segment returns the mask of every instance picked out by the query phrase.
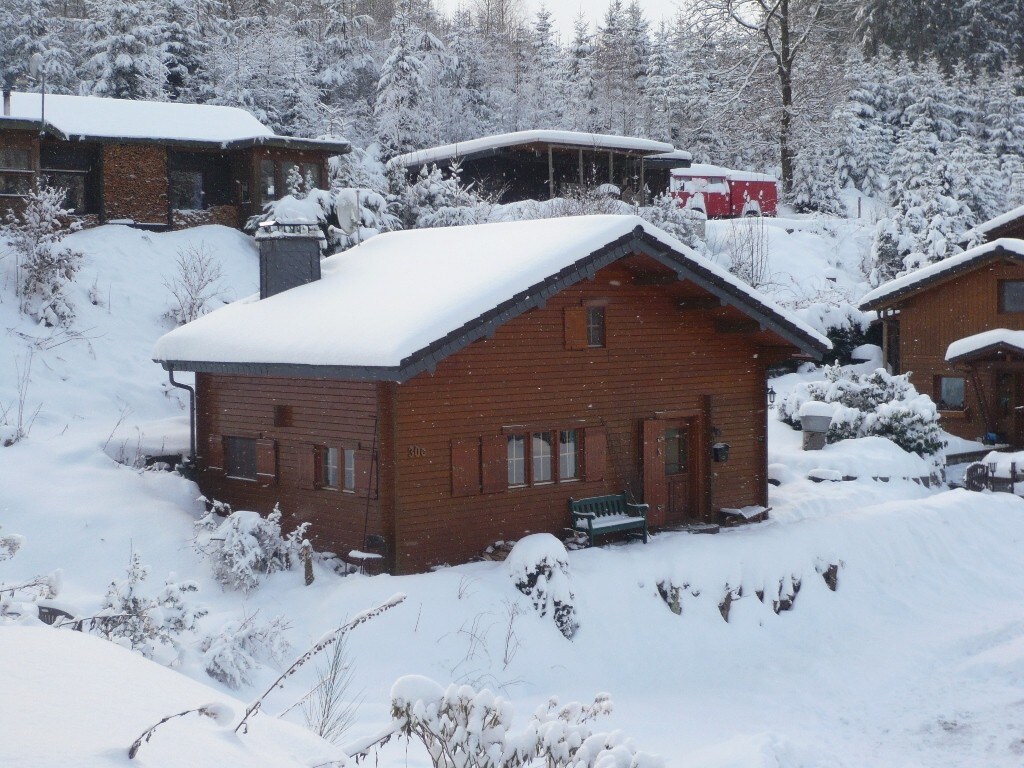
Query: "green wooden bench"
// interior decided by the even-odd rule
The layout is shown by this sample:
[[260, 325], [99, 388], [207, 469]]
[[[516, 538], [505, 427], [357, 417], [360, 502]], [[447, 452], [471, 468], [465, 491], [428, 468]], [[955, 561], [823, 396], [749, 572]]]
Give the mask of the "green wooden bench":
[[630, 502], [624, 493], [578, 499], [569, 498], [569, 506], [572, 517], [572, 528], [588, 534], [590, 546], [594, 546], [595, 537], [603, 534], [622, 531], [639, 530], [645, 544], [648, 540], [647, 517], [649, 505]]

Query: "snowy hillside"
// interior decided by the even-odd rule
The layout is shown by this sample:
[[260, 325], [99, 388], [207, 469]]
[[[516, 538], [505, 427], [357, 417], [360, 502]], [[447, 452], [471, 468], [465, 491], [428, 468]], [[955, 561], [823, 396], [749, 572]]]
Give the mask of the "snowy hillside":
[[[569, 552], [568, 571], [579, 630], [571, 641], [515, 587], [508, 563], [481, 562], [414, 576], [341, 577], [320, 562], [308, 588], [299, 569], [274, 573], [252, 592], [224, 591], [190, 541], [202, 508], [195, 485], [171, 473], [135, 469], [137, 454], [185, 447], [187, 403], [149, 356], [154, 340], [171, 326], [166, 318], [178, 252], [205, 242], [223, 264], [223, 298], [246, 296], [256, 287], [257, 263], [251, 239], [215, 226], [165, 235], [104, 226], [69, 238], [87, 256], [72, 297], [78, 310], [75, 335], [55, 334], [20, 317], [11, 288], [10, 259], [0, 260], [0, 405], [10, 420], [17, 412], [20, 373], [31, 356], [24, 413], [38, 412], [27, 438], [0, 450], [0, 534], [24, 537], [19, 552], [0, 563], [0, 585], [46, 576], [59, 591], [51, 603], [81, 617], [99, 613], [111, 581], [123, 580], [133, 552], [151, 572], [136, 589], [154, 597], [166, 583], [196, 583], [186, 602], [208, 612], [177, 640], [152, 653], [170, 672], [97, 638], [43, 626], [30, 617], [0, 619], [0, 739], [18, 766], [123, 764], [131, 740], [160, 717], [217, 701], [235, 713], [229, 726], [197, 715], [172, 721], [139, 753], [138, 765], [252, 765], [318, 765], [331, 747], [275, 719], [316, 684], [319, 662], [307, 665], [269, 696], [246, 737], [231, 734], [247, 703], [263, 692], [296, 655], [346, 619], [401, 592], [405, 602], [348, 635], [353, 680], [344, 698], [356, 705], [342, 744], [367, 738], [389, 723], [389, 694], [396, 679], [409, 674], [490, 689], [510, 700], [520, 727], [550, 696], [586, 702], [605, 691], [615, 710], [593, 724], [599, 730], [621, 729], [642, 750], [660, 754], [668, 766], [835, 768], [839, 766], [1019, 766], [1024, 758], [1024, 728], [1019, 711], [1024, 692], [1024, 580], [1019, 552], [1024, 539], [1024, 501], [1008, 495], [930, 489], [906, 480], [874, 481], [883, 468], [905, 463], [909, 477], [921, 470], [896, 446], [849, 440], [810, 458], [798, 450], [800, 434], [777, 422], [771, 425], [769, 454], [781, 485], [771, 489], [772, 520], [712, 537], [663, 532], [650, 541]], [[866, 289], [856, 267], [867, 235], [855, 222], [780, 221], [709, 225], [710, 248], [739, 226], [763, 226], [775, 297], [788, 293], [810, 300], [821, 291], [842, 291], [853, 301]], [[283, 616], [277, 652], [254, 653], [247, 681], [235, 690], [207, 674], [209, 641], [243, 634], [240, 625], [268, 627]], [[381, 766], [429, 766], [423, 748], [393, 740], [378, 753]], [[818, 468], [859, 480], [817, 483], [808, 479]], [[814, 372], [775, 382], [781, 393]], [[300, 706], [283, 719], [304, 724]]]

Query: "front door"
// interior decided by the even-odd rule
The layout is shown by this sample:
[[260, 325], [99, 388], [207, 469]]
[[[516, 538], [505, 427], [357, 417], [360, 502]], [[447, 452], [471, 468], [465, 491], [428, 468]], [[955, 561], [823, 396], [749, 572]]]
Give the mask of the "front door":
[[644, 422], [643, 448], [644, 488], [644, 501], [650, 505], [649, 522], [654, 526], [679, 524], [697, 517], [694, 506], [694, 471], [695, 467], [693, 441], [696, 432], [690, 420], [666, 420], [652, 419]]

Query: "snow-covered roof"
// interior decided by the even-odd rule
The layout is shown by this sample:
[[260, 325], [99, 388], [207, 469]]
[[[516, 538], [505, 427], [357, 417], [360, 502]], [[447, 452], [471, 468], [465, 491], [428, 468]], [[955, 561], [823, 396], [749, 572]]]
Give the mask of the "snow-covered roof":
[[1010, 238], [1001, 238], [988, 243], [986, 243], [892, 280], [879, 286], [862, 297], [859, 307], [863, 310], [879, 309], [891, 302], [938, 280], [968, 271], [987, 259], [1002, 256], [1017, 258], [1024, 258], [1024, 241]]
[[704, 178], [709, 177], [722, 177], [736, 181], [752, 181], [776, 183], [776, 179], [770, 175], [741, 170], [737, 170], [710, 164], [699, 163], [684, 167], [673, 169], [673, 175], [684, 177]]
[[961, 242], [970, 242], [976, 239], [983, 239], [986, 234], [1000, 227], [1020, 219], [1024, 219], [1024, 205], [1022, 205], [979, 224], [964, 233], [961, 237]]
[[537, 143], [569, 146], [587, 149], [601, 149], [648, 154], [663, 153], [677, 151], [671, 144], [642, 138], [556, 130], [528, 130], [483, 137], [467, 141], [424, 149], [396, 156], [392, 161], [405, 167], [413, 167], [455, 158], [464, 159], [503, 148]]
[[1024, 331], [1001, 328], [986, 331], [956, 340], [948, 346], [945, 357], [946, 361], [954, 361], [989, 351], [994, 351], [998, 349], [1015, 351], [1024, 354]]
[[38, 93], [11, 92], [11, 118], [40, 124], [44, 120], [46, 130], [64, 139], [80, 138], [195, 143], [221, 145], [244, 144], [295, 144], [318, 146], [337, 152], [347, 151], [348, 143], [344, 141], [322, 141], [279, 136], [245, 110], [234, 107], [51, 94], [45, 96], [45, 118], [43, 114], [43, 100]]
[[547, 298], [631, 252], [645, 252], [735, 307], [803, 350], [817, 355], [831, 347], [826, 338], [739, 279], [638, 217], [607, 215], [496, 223], [472, 226], [401, 231], [379, 235], [350, 250], [323, 260], [322, 279], [260, 300], [254, 294], [164, 335], [157, 343], [152, 356], [167, 368], [264, 373], [321, 369], [318, 373], [344, 378], [407, 379], [529, 309], [542, 305]]

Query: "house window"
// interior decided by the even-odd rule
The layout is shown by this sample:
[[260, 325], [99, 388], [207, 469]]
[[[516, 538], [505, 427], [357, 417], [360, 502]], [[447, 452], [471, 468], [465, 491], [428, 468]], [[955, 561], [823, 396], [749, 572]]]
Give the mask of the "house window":
[[687, 459], [687, 441], [688, 433], [685, 429], [669, 428], [665, 431], [664, 443], [665, 469], [665, 475], [677, 475], [686, 471]]
[[507, 444], [508, 486], [520, 486], [526, 483], [525, 437], [520, 435], [508, 435]]
[[577, 434], [576, 430], [561, 430], [559, 434], [559, 465], [558, 476], [560, 480], [568, 480], [577, 479], [579, 475]]
[[65, 190], [65, 196], [62, 203], [64, 208], [79, 214], [86, 212], [86, 174], [82, 172], [66, 171], [46, 171], [43, 175], [43, 183], [47, 186]]
[[203, 177], [202, 172], [193, 170], [172, 170], [170, 174], [171, 190], [170, 188], [171, 207], [176, 210], [200, 210], [204, 207], [203, 202]]
[[301, 163], [301, 170], [302, 176], [307, 185], [313, 188], [318, 188], [322, 185], [320, 175], [321, 169], [319, 163]]
[[224, 464], [225, 474], [229, 477], [238, 479], [257, 480], [257, 463], [256, 440], [252, 438], [232, 437], [224, 437]]
[[269, 202], [276, 199], [277, 193], [275, 170], [275, 164], [273, 160], [263, 159], [260, 164], [260, 177], [261, 181], [260, 185], [263, 202]]
[[339, 449], [335, 447], [324, 447], [321, 452], [321, 487], [338, 489], [340, 478], [340, 463], [339, 465], [340, 454]]
[[553, 478], [553, 443], [552, 432], [537, 432], [532, 434], [531, 454], [532, 458], [532, 480], [534, 484], [552, 482]]
[[999, 282], [999, 312], [1012, 313], [1024, 312], [1024, 280], [1004, 280]]
[[938, 406], [940, 410], [963, 410], [965, 407], [965, 379], [961, 377], [956, 377], [938, 376]]
[[30, 190], [32, 185], [31, 156], [28, 149], [14, 148], [0, 148], [0, 195], [14, 195], [19, 196], [27, 194]]
[[606, 338], [605, 331], [605, 306], [588, 306], [586, 315], [587, 347], [604, 347]]
[[293, 190], [291, 186], [293, 182], [292, 175], [293, 170], [301, 175], [298, 164], [291, 161], [285, 161], [280, 163], [281, 179], [285, 194], [291, 194]]
[[344, 490], [350, 491], [354, 491], [356, 487], [355, 454], [355, 449], [346, 449], [343, 451], [344, 463]]

